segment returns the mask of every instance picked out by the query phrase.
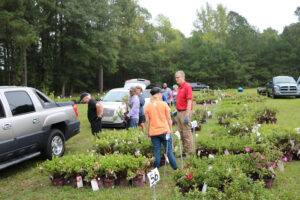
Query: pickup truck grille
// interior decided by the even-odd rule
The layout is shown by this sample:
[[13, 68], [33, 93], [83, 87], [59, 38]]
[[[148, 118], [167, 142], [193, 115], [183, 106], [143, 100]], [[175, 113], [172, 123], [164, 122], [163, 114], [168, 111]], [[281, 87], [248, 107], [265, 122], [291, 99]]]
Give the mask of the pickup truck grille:
[[283, 91], [288, 91], [289, 89], [289, 87], [287, 86], [284, 86], [280, 87], [280, 90]]
[[103, 116], [106, 117], [112, 117], [114, 114], [114, 109], [112, 109], [104, 108], [103, 112]]
[[280, 91], [283, 92], [297, 92], [297, 87], [295, 86], [282, 86], [281, 88], [280, 86]]

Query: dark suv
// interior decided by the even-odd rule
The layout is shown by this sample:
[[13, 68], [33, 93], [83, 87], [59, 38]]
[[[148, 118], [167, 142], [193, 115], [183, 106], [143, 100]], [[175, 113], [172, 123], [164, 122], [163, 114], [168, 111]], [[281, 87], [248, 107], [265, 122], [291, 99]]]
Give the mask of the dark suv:
[[209, 89], [209, 87], [210, 86], [199, 83], [195, 82], [193, 83], [189, 83], [191, 86], [193, 91], [200, 91], [202, 89]]

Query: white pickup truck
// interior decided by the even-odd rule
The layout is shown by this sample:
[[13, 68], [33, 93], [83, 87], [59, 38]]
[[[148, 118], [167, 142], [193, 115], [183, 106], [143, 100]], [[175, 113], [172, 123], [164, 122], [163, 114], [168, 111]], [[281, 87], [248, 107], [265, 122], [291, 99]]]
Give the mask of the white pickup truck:
[[10, 166], [40, 155], [42, 155], [46, 158], [51, 159], [52, 155], [59, 156], [63, 156], [65, 149], [65, 141], [80, 132], [80, 121], [77, 119], [78, 115], [77, 108], [73, 102], [66, 102], [56, 103], [41, 92], [33, 88], [25, 87], [0, 86], [0, 170]]

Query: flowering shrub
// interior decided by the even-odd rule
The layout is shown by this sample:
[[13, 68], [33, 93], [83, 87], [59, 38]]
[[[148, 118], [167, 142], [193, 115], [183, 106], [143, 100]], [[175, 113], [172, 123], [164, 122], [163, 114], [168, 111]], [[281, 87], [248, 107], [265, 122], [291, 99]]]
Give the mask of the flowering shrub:
[[114, 130], [114, 131], [101, 132], [101, 138], [96, 140], [94, 145], [93, 148], [96, 152], [97, 153], [102, 155], [115, 153], [130, 154], [135, 155], [135, 154], [138, 150], [142, 155], [151, 157], [153, 154], [153, 149], [151, 141], [149, 141], [146, 135], [135, 130], [131, 130], [127, 131], [125, 130], [119, 131]]

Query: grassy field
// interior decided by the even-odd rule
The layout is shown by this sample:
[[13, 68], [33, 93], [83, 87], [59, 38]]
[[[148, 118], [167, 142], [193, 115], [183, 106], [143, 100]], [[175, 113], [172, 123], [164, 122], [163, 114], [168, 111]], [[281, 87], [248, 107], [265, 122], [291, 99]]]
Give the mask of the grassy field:
[[[126, 187], [117, 187], [114, 189], [107, 189], [93, 192], [91, 188], [87, 186], [80, 189], [75, 189], [70, 186], [58, 187], [52, 186], [48, 176], [40, 173], [36, 166], [44, 160], [36, 158], [0, 171], [0, 199], [60, 199], [153, 199], [152, 190], [147, 184], [140, 188]], [[300, 199], [300, 161], [294, 161], [286, 164], [285, 172], [279, 172], [271, 191], [285, 198], [292, 199]], [[278, 116], [278, 125], [286, 127], [300, 127], [300, 99], [268, 99], [265, 105], [276, 105], [279, 111]], [[87, 105], [78, 105], [81, 124], [81, 133], [69, 140], [66, 145], [66, 154], [73, 154], [86, 152], [91, 146], [94, 139], [90, 132], [90, 128], [86, 116]], [[161, 180], [157, 187], [157, 199], [174, 199], [174, 183], [172, 179], [172, 170], [168, 165], [166, 183], [164, 186]], [[209, 124], [203, 125], [203, 130], [198, 134], [208, 134], [209, 126], [214, 122], [209, 122]], [[256, 90], [246, 90], [245, 92], [254, 94]], [[162, 174], [163, 167], [159, 170]], [[109, 132], [109, 129], [104, 130]]]

